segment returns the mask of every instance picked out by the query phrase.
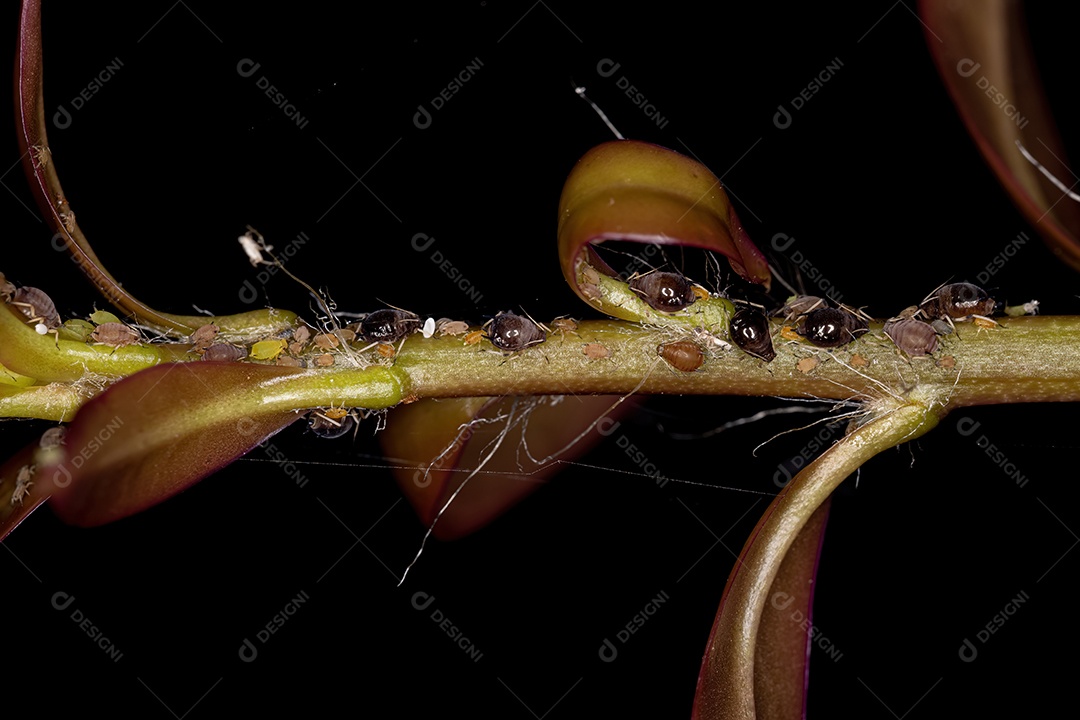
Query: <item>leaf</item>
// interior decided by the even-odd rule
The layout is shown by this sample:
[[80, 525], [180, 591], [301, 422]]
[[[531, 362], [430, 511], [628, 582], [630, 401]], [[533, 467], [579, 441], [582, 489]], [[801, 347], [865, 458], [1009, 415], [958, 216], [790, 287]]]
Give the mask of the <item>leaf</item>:
[[[623, 140], [605, 143], [592, 149], [579, 160], [566, 180], [560, 201], [558, 233], [559, 254], [564, 276], [578, 295], [591, 305], [594, 300], [583, 288], [579, 278], [579, 266], [585, 259], [598, 270], [610, 273], [610, 269], [596, 257], [590, 246], [608, 240], [620, 240], [695, 247], [720, 253], [727, 257], [733, 269], [745, 279], [768, 286], [771, 278], [765, 258], [747, 236], [717, 177], [703, 165], [666, 148], [638, 141]], [[617, 306], [599, 299], [600, 308], [608, 314], [623, 318]]]
[[[633, 405], [613, 396], [565, 396], [554, 404], [550, 398], [535, 402], [519, 397], [424, 400], [396, 409], [380, 437], [386, 458], [395, 464], [395, 478], [423, 524], [430, 526], [439, 512], [475, 468], [484, 465], [448, 507], [434, 526], [433, 535], [444, 540], [460, 538], [485, 526], [546, 482], [561, 466], [558, 460], [572, 459], [584, 453], [603, 437], [602, 432]], [[492, 456], [485, 463], [484, 459], [506, 427], [510, 430]]]
[[206, 362], [159, 365], [125, 378], [82, 407], [69, 427], [63, 454], [38, 470], [40, 489], [51, 493], [50, 505], [63, 521], [82, 526], [100, 525], [139, 512], [170, 497], [235, 460], [300, 417], [297, 413], [266, 401], [268, 393], [284, 379], [301, 372], [297, 369], [263, 365]]
[[1018, 141], [1056, 177], [1071, 185], [1074, 177], [1067, 164], [1064, 148], [1041, 83], [1028, 37], [1021, 3], [1001, 0], [921, 0], [920, 13], [925, 24], [927, 42], [942, 79], [979, 150], [1026, 218], [1041, 232], [1053, 251], [1074, 268], [1080, 269], [1080, 203], [1063, 198], [1065, 193], [1025, 158], [1017, 145]]
[[882, 451], [920, 436], [937, 424], [939, 417], [932, 409], [941, 399], [932, 397], [927, 405], [912, 403], [878, 408], [880, 415], [852, 431], [797, 474], [769, 506], [748, 539], [728, 579], [706, 649], [695, 697], [693, 718], [707, 720], [728, 720], [757, 717], [761, 720], [801, 718], [805, 695], [807, 631], [802, 625], [782, 616], [788, 597], [778, 598], [774, 593], [787, 593], [792, 603], [809, 607], [810, 589], [796, 590], [801, 579], [813, 578], [812, 562], [816, 557], [826, 515], [820, 510], [836, 487], [867, 460]]
[[[41, 0], [24, 0], [20, 20], [16, 64], [16, 112], [18, 124], [18, 140], [23, 164], [31, 189], [47, 223], [55, 231], [52, 243], [62, 242], [74, 261], [103, 295], [126, 314], [137, 318], [143, 323], [175, 337], [188, 336], [208, 321], [205, 316], [185, 316], [158, 312], [135, 298], [104, 267], [77, 223], [75, 215], [60, 183], [47, 135], [43, 83], [41, 19]], [[251, 336], [272, 334], [297, 323], [293, 313], [271, 309], [261, 309], [214, 319], [224, 334]]]

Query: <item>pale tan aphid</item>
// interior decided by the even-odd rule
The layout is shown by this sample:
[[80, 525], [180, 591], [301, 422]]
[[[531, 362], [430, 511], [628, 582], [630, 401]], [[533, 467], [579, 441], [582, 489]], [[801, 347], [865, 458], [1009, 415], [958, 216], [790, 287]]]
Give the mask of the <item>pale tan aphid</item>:
[[311, 329], [305, 325], [301, 325], [293, 331], [293, 341], [302, 345], [306, 344], [312, 335]]
[[585, 344], [583, 347], [583, 354], [590, 360], [595, 360], [608, 358], [612, 355], [610, 349], [598, 342], [591, 342]]
[[571, 318], [567, 317], [557, 317], [550, 324], [551, 332], [559, 332], [564, 339], [567, 333], [576, 333], [578, 326], [577, 322]]
[[339, 346], [340, 342], [335, 335], [327, 333], [323, 333], [314, 336], [313, 341], [318, 348], [326, 351], [333, 350]]
[[335, 360], [332, 354], [327, 353], [317, 356], [314, 361], [317, 366], [322, 367], [328, 367], [334, 365]]
[[214, 343], [205, 350], [202, 356], [202, 361], [218, 361], [231, 362], [240, 360], [245, 358], [248, 354], [246, 349], [227, 343]]
[[797, 362], [797, 369], [804, 374], [808, 374], [816, 368], [819, 363], [819, 361], [817, 357], [812, 356], [810, 357], [803, 358]]
[[36, 468], [32, 465], [25, 465], [19, 469], [16, 480], [16, 482], [10, 501], [13, 506], [17, 503], [21, 505], [25, 497], [29, 494], [29, 490], [33, 485], [33, 474]]
[[436, 322], [436, 332], [441, 336], [456, 336], [466, 334], [469, 330], [469, 324], [463, 321], [453, 320], [446, 318], [442, 318]]
[[64, 444], [67, 431], [66, 427], [62, 426], [56, 426], [45, 431], [42, 435], [39, 441], [39, 446], [43, 449], [49, 449], [57, 447]]

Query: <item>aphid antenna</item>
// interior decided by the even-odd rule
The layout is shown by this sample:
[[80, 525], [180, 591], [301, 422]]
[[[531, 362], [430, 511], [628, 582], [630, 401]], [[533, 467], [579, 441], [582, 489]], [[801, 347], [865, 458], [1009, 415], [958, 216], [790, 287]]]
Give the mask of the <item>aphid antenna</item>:
[[1067, 195], [1070, 199], [1080, 202], [1080, 196], [1068, 187], [1041, 164], [1022, 144], [1018, 138], [1015, 143], [1023, 156], [1032, 164], [1059, 189]]
[[585, 93], [587, 89], [583, 86], [579, 86], [571, 80], [571, 85], [574, 89], [575, 93], [593, 109], [608, 128], [613, 133], [617, 139], [622, 140], [626, 139], [613, 124], [608, 117], [597, 104], [587, 97]]

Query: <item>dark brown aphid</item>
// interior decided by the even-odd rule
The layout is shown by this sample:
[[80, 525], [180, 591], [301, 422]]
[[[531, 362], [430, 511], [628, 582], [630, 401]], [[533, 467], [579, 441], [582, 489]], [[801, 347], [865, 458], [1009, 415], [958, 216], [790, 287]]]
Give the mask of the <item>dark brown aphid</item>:
[[516, 352], [545, 341], [547, 336], [546, 331], [530, 318], [509, 312], [504, 312], [499, 314], [484, 326], [485, 336], [496, 348], [505, 352]]
[[214, 361], [231, 362], [241, 360], [247, 357], [247, 350], [243, 348], [227, 343], [214, 343], [205, 350], [202, 356], [202, 361]]
[[970, 283], [963, 282], [944, 285], [936, 290], [920, 304], [920, 309], [928, 318], [949, 318], [955, 320], [963, 320], [975, 315], [988, 316], [994, 313], [996, 303], [982, 288]]
[[767, 362], [771, 362], [776, 356], [772, 343], [769, 325], [767, 318], [760, 310], [750, 307], [745, 307], [738, 310], [732, 317], [730, 323], [730, 334], [732, 341], [744, 351]]
[[818, 347], [830, 348], [845, 345], [868, 331], [868, 324], [864, 319], [845, 310], [834, 308], [819, 308], [809, 312], [800, 318], [797, 327], [797, 332]]
[[700, 348], [693, 342], [686, 340], [681, 340], [663, 344], [658, 347], [658, 352], [673, 368], [685, 372], [692, 372], [700, 368], [704, 362], [704, 356]]
[[50, 329], [58, 327], [60, 323], [60, 319], [53, 302], [46, 293], [37, 288], [26, 286], [17, 289], [12, 297], [11, 304], [15, 305], [29, 318], [31, 322], [43, 324]]
[[692, 285], [686, 278], [677, 273], [663, 272], [656, 271], [630, 279], [628, 284], [631, 290], [641, 297], [643, 301], [655, 309], [664, 312], [676, 312], [692, 304], [697, 298]]
[[388, 308], [375, 311], [369, 314], [360, 322], [359, 334], [367, 343], [380, 342], [393, 343], [416, 331], [420, 326], [420, 318], [412, 313], [394, 308]]
[[921, 357], [936, 351], [938, 344], [937, 333], [933, 327], [928, 323], [911, 318], [901, 318], [886, 322], [883, 329], [884, 333], [889, 337], [900, 350], [913, 357]]
[[123, 347], [137, 342], [140, 338], [138, 331], [124, 323], [114, 322], [106, 322], [97, 326], [90, 336], [96, 343], [110, 346], [116, 348]]

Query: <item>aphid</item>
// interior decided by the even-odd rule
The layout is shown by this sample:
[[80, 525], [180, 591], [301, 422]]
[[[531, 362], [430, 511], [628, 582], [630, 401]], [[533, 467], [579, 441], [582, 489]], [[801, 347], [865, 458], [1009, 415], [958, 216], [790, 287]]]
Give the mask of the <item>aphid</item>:
[[587, 343], [583, 346], [583, 353], [589, 360], [593, 360], [609, 358], [611, 355], [611, 350], [601, 343], [595, 342]]
[[60, 325], [60, 318], [53, 302], [46, 293], [37, 288], [26, 286], [17, 289], [14, 293], [11, 303], [19, 308], [29, 319], [29, 323], [42, 324], [48, 329], [54, 329]]
[[783, 307], [774, 315], [790, 320], [821, 307], [825, 307], [825, 300], [819, 297], [813, 296], [791, 296], [787, 301]]
[[943, 285], [928, 296], [919, 306], [924, 315], [930, 318], [965, 320], [975, 315], [988, 316], [994, 313], [996, 303], [982, 288], [970, 283], [963, 282]]
[[335, 361], [334, 356], [331, 354], [328, 353], [317, 356], [314, 360], [315, 365], [322, 367], [328, 367], [334, 365]]
[[254, 343], [251, 348], [250, 357], [260, 360], [274, 360], [287, 348], [288, 344], [285, 340], [276, 337], [275, 339], [265, 340]]
[[781, 327], [780, 335], [784, 339], [790, 341], [799, 341], [802, 337], [796, 332], [795, 328], [789, 325], [785, 325]]
[[58, 329], [58, 337], [67, 340], [79, 342], [87, 342], [95, 329], [94, 325], [88, 321], [76, 318], [70, 318], [62, 323]]
[[201, 360], [206, 361], [233, 362], [246, 358], [248, 354], [244, 348], [227, 343], [214, 343], [203, 352]]
[[655, 271], [629, 279], [629, 288], [646, 303], [657, 310], [665, 312], [675, 312], [683, 309], [693, 303], [698, 298], [692, 288], [692, 284], [682, 275], [675, 273]]
[[382, 357], [389, 359], [395, 357], [396, 351], [393, 345], [388, 343], [378, 343], [375, 348], [376, 352]]
[[261, 237], [257, 240], [252, 232], [248, 232], [238, 237], [238, 242], [240, 243], [252, 266], [257, 266], [261, 264], [270, 264], [263, 258], [262, 253], [264, 249], [268, 251], [272, 250], [273, 246], [265, 245]]
[[854, 367], [865, 367], [869, 366], [870, 362], [867, 358], [857, 353], [851, 355], [849, 362]]
[[463, 339], [463, 344], [467, 346], [479, 343], [483, 336], [483, 329], [478, 329], [467, 333]]
[[951, 355], [947, 355], [942, 357], [938, 360], [936, 364], [941, 368], [950, 369], [956, 366], [956, 362], [955, 357]]
[[286, 355], [280, 355], [275, 361], [276, 366], [288, 367], [303, 367], [303, 363], [300, 359]]
[[337, 348], [339, 346], [340, 342], [335, 335], [328, 333], [314, 335], [313, 340], [314, 344], [320, 349], [327, 351]]
[[820, 361], [815, 357], [811, 356], [800, 359], [797, 364], [797, 369], [804, 374], [809, 374], [812, 370], [816, 368]]
[[378, 342], [387, 342], [392, 343], [410, 334], [418, 329], [420, 325], [419, 317], [412, 313], [394, 308], [388, 308], [375, 311], [364, 317], [359, 326], [359, 334], [367, 343]]
[[658, 345], [658, 353], [675, 369], [685, 372], [692, 372], [700, 368], [704, 362], [704, 356], [700, 348], [694, 343], [688, 340], [681, 340]]
[[302, 346], [307, 343], [312, 336], [311, 329], [305, 325], [301, 325], [293, 331], [293, 342], [298, 343]]
[[324, 411], [312, 411], [308, 418], [308, 427], [316, 435], [323, 438], [332, 439], [344, 436], [358, 426], [356, 414], [343, 408], [331, 408]]
[[711, 297], [709, 291], [698, 285], [694, 284], [691, 286], [691, 290], [697, 298], [702, 299], [707, 299]]
[[16, 289], [14, 284], [7, 280], [3, 273], [0, 273], [0, 297], [5, 303], [9, 302], [13, 299], [16, 292]]
[[35, 167], [42, 168], [48, 165], [49, 157], [51, 150], [49, 147], [38, 144], [31, 146]]
[[456, 336], [464, 334], [469, 331], [469, 324], [463, 321], [453, 320], [447, 318], [442, 318], [436, 322], [436, 330], [440, 336]]
[[883, 331], [894, 343], [901, 350], [911, 357], [921, 357], [936, 351], [938, 344], [937, 333], [930, 324], [913, 318], [902, 318], [900, 319], [892, 319], [885, 323]]
[[56, 426], [45, 431], [42, 435], [39, 441], [39, 446], [43, 449], [49, 449], [57, 447], [64, 444], [67, 430], [65, 426]]
[[90, 337], [97, 343], [117, 348], [126, 346], [138, 342], [140, 338], [138, 331], [128, 325], [118, 322], [107, 322], [97, 326]]
[[986, 329], [996, 327], [1000, 324], [990, 318], [979, 315], [971, 316], [974, 324], [979, 328]]
[[1021, 305], [1004, 307], [1004, 313], [1011, 317], [1017, 317], [1027, 315], [1034, 315], [1038, 314], [1038, 309], [1040, 302], [1036, 300], [1032, 300]]
[[706, 350], [721, 351], [719, 350], [727, 351], [731, 350], [732, 346], [722, 338], [703, 327], [694, 327], [691, 331], [696, 342]]
[[558, 332], [565, 338], [566, 333], [574, 333], [577, 331], [578, 325], [576, 321], [568, 317], [558, 317], [551, 321], [550, 326], [553, 332]]
[[89, 320], [95, 325], [99, 325], [112, 322], [116, 323], [121, 322], [118, 316], [108, 311], [102, 310], [96, 310], [89, 316]]
[[730, 335], [734, 343], [744, 351], [767, 362], [771, 362], [776, 356], [772, 343], [768, 320], [760, 310], [752, 307], [743, 307], [734, 313], [730, 321]]
[[796, 328], [797, 332], [818, 347], [838, 347], [853, 341], [860, 335], [868, 331], [868, 325], [865, 320], [845, 310], [834, 308], [819, 308], [809, 312], [800, 318]]
[[501, 312], [484, 325], [485, 336], [497, 348], [507, 353], [516, 352], [545, 341], [547, 336], [545, 329], [530, 318], [509, 312]]
[[32, 479], [35, 468], [33, 465], [25, 465], [20, 468], [17, 474], [16, 483], [11, 496], [11, 505], [22, 504], [24, 498], [29, 494], [29, 490], [34, 484]]
[[218, 326], [211, 323], [204, 325], [199, 328], [191, 335], [190, 340], [192, 344], [191, 350], [198, 352], [203, 352], [211, 345], [219, 330]]

